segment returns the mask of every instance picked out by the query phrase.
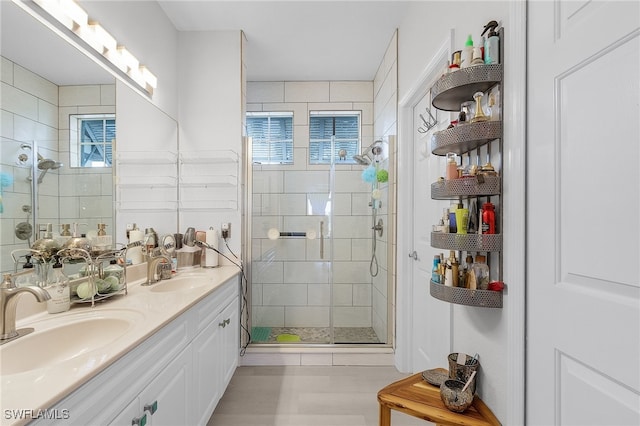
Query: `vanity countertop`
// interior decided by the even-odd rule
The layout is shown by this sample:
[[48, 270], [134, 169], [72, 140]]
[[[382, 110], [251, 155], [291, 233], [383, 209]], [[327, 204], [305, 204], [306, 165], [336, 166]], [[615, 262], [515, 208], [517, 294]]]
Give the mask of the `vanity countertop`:
[[[108, 344], [95, 349], [80, 350], [71, 357], [56, 361], [47, 347], [33, 348], [25, 342], [19, 350], [25, 350], [25, 357], [42, 357], [42, 364], [22, 372], [20, 366], [4, 364], [8, 359], [2, 360], [3, 351], [12, 350], [11, 345], [20, 344], [20, 338], [0, 346], [0, 364], [2, 371], [0, 386], [1, 390], [0, 402], [1, 424], [21, 424], [25, 422], [16, 420], [19, 415], [12, 414], [12, 410], [26, 410], [36, 417], [39, 411], [48, 409], [112, 364], [225, 283], [239, 274], [239, 269], [234, 266], [221, 266], [216, 268], [198, 269], [197, 273], [179, 272], [174, 279], [147, 286], [139, 285], [145, 280], [139, 280], [128, 284], [128, 294], [114, 297], [93, 307], [88, 304], [74, 304], [69, 312], [57, 314], [49, 314], [45, 311], [17, 320], [17, 328], [31, 327], [35, 328], [34, 334], [78, 321], [79, 325], [86, 323], [88, 328], [92, 322], [100, 324], [101, 319], [116, 318], [115, 323], [120, 324], [129, 321], [122, 331], [113, 331], [119, 336]], [[153, 286], [171, 282], [176, 278], [185, 279], [180, 276], [195, 280], [206, 280], [207, 284], [198, 286], [186, 285], [178, 291], [157, 292], [152, 290]], [[52, 346], [65, 345], [74, 336], [65, 336], [65, 341], [54, 342]]]

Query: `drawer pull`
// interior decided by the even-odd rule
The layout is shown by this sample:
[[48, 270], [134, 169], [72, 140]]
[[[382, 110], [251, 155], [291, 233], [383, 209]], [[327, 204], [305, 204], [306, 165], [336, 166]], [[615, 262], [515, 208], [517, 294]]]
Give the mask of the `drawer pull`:
[[158, 406], [157, 401], [155, 401], [151, 404], [148, 404], [143, 407], [144, 409], [144, 411], [148, 411], [152, 416], [157, 410]]
[[136, 418], [132, 419], [132, 421], [131, 425], [134, 426], [145, 426], [147, 423], [147, 417], [145, 413], [144, 415], [138, 418]]

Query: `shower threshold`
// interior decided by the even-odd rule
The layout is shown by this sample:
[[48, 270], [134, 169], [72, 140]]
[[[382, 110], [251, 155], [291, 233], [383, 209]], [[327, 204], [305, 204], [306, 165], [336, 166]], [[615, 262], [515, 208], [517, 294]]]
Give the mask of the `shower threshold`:
[[[331, 332], [329, 327], [253, 327], [251, 343], [258, 344], [331, 344]], [[338, 345], [343, 344], [382, 344], [372, 327], [334, 327], [334, 343]]]

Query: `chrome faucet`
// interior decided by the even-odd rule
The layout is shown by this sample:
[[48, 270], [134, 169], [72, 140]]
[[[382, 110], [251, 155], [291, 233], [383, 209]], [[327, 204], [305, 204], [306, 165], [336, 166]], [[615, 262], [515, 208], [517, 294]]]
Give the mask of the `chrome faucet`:
[[34, 295], [39, 302], [44, 302], [50, 299], [50, 295], [45, 289], [34, 286], [16, 287], [13, 282], [11, 274], [5, 274], [3, 280], [2, 285], [0, 285], [0, 344], [16, 338], [29, 332], [33, 331], [33, 329], [25, 329], [24, 333], [19, 332], [23, 330], [16, 331], [16, 320], [17, 296], [24, 292], [28, 292]]
[[162, 254], [154, 257], [149, 257], [147, 261], [147, 281], [141, 285], [147, 286], [158, 282], [161, 278], [161, 274], [159, 270], [160, 266], [163, 262], [163, 261], [171, 265], [172, 261], [167, 255]]

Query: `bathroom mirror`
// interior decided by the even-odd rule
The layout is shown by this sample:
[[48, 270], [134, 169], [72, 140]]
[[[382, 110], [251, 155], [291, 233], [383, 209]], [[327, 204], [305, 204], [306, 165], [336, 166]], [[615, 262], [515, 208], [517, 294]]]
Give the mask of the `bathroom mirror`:
[[[39, 225], [51, 222], [54, 232], [60, 232], [60, 225], [78, 223], [80, 233], [97, 232], [97, 223], [107, 223], [107, 233], [114, 235], [113, 241], [123, 242], [118, 230], [127, 224], [116, 224], [116, 188], [113, 183], [118, 141], [135, 142], [144, 128], [151, 124], [144, 119], [165, 120], [164, 127], [177, 128], [177, 123], [142, 96], [135, 94], [137, 111], [118, 107], [117, 99], [135, 91], [124, 84], [117, 84], [116, 78], [75, 47], [12, 2], [2, 1], [0, 5], [1, 26], [2, 86], [2, 123], [0, 130], [2, 153], [0, 162], [2, 202], [0, 212], [1, 245], [0, 268], [3, 272], [13, 271], [12, 250], [24, 249], [37, 238]], [[80, 167], [77, 139], [73, 140], [77, 119], [93, 116], [102, 121], [103, 145], [93, 149], [107, 160], [103, 167]], [[134, 112], [139, 119], [133, 126], [129, 120], [122, 133], [115, 112]], [[177, 147], [177, 129], [165, 144]], [[33, 234], [26, 239], [30, 224]], [[111, 127], [115, 121], [115, 138]]]

